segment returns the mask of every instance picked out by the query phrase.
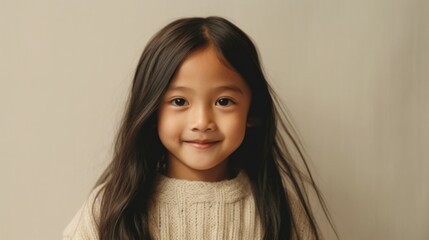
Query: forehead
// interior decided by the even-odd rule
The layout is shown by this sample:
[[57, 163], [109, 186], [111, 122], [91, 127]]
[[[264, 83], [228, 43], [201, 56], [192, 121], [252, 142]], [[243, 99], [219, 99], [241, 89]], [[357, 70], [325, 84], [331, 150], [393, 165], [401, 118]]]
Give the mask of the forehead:
[[196, 51], [187, 56], [179, 67], [170, 85], [170, 89], [185, 87], [209, 88], [226, 86], [230, 88], [237, 88], [242, 91], [250, 94], [250, 90], [247, 84], [240, 74], [235, 71], [234, 69], [227, 65], [225, 61], [219, 57], [217, 50], [212, 46], [202, 49]]

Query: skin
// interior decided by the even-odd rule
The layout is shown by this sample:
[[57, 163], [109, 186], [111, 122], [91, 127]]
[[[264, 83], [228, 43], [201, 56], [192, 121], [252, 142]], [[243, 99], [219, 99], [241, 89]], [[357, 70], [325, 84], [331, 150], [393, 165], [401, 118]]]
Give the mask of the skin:
[[251, 98], [251, 93], [249, 87], [241, 76], [231, 68], [227, 66], [218, 58], [218, 54], [212, 45], [201, 50], [191, 53], [182, 63], [164, 96], [158, 112], [158, 119], [157, 130], [162, 143], [168, 151], [168, 158], [167, 175], [174, 178], [203, 181], [219, 181], [229, 178], [228, 163], [228, 158], [241, 144], [245, 136], [246, 126]]

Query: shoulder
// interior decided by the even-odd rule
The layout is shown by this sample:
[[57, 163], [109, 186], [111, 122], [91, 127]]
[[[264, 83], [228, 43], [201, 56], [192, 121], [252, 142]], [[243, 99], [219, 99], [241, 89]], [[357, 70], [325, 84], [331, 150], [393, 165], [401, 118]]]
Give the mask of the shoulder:
[[294, 229], [293, 239], [300, 239], [309, 240], [316, 239], [316, 238], [312, 229], [309, 216], [308, 215], [303, 204], [296, 194], [290, 191], [287, 191], [290, 206], [292, 213], [293, 221], [295, 226]]
[[97, 225], [99, 220], [100, 206], [102, 195], [103, 184], [95, 188], [91, 193], [88, 198], [67, 226], [63, 232], [63, 240], [83, 240], [98, 239], [98, 229]]

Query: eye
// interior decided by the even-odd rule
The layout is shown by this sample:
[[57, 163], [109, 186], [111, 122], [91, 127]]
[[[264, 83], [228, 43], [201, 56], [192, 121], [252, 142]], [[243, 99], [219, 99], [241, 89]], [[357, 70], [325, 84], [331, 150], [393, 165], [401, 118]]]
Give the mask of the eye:
[[176, 98], [172, 100], [171, 99], [170, 103], [175, 106], [183, 106], [188, 105], [187, 101], [183, 98]]
[[221, 98], [216, 101], [216, 105], [223, 106], [228, 106], [234, 104], [235, 102], [230, 99], [226, 98]]

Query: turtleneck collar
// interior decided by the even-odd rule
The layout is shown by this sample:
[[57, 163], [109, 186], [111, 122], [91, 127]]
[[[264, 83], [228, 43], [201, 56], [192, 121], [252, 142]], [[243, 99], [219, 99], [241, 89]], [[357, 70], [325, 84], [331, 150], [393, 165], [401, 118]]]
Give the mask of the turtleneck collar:
[[188, 180], [171, 178], [164, 175], [158, 175], [155, 191], [155, 195], [156, 201], [167, 203], [187, 203], [216, 202], [233, 203], [249, 195], [251, 192], [249, 180], [246, 174], [241, 170], [235, 178], [216, 182], [192, 181]]

